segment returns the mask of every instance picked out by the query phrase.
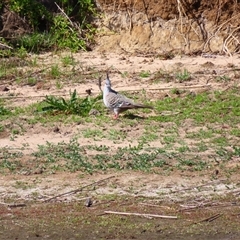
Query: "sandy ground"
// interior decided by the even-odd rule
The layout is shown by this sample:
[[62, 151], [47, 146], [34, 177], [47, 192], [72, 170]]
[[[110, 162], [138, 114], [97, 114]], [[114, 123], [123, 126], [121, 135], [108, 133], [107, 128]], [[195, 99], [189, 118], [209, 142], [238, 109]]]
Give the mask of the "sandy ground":
[[[46, 84], [47, 87], [32, 86], [20, 86], [16, 84], [5, 84], [9, 88], [9, 92], [1, 92], [1, 97], [7, 98], [11, 95], [16, 97], [9, 99], [9, 106], [26, 106], [30, 104], [41, 100], [47, 95], [65, 96], [75, 89], [81, 96], [86, 96], [85, 90], [91, 88], [93, 95], [97, 95], [99, 91], [97, 83], [98, 76], [104, 71], [109, 71], [113, 86], [117, 91], [135, 92], [139, 92], [144, 89], [149, 100], [160, 99], [166, 94], [170, 94], [171, 88], [186, 89], [192, 92], [222, 90], [234, 85], [239, 85], [239, 80], [235, 77], [238, 73], [240, 64], [240, 59], [238, 55], [231, 57], [212, 55], [199, 56], [195, 57], [183, 56], [177, 56], [172, 59], [162, 61], [161, 57], [131, 55], [124, 53], [119, 54], [109, 53], [100, 53], [95, 51], [86, 53], [78, 53], [73, 56], [76, 63], [75, 68], [88, 69], [96, 73], [92, 78], [86, 81], [81, 81], [68, 83], [67, 79], [62, 88], [58, 89], [55, 84]], [[184, 188], [189, 188], [188, 195], [196, 194], [196, 186], [201, 186], [206, 184], [206, 191], [208, 194], [213, 192], [221, 194], [227, 191], [236, 190], [236, 183], [227, 184], [226, 179], [219, 179], [215, 183], [209, 177], [203, 176], [195, 179], [193, 175], [189, 176], [180, 173], [172, 174], [168, 176], [150, 175], [141, 173], [124, 173], [108, 173], [114, 177], [111, 181], [96, 190], [95, 194], [110, 193], [127, 194], [125, 193], [137, 194], [146, 196], [155, 197], [162, 193], [167, 196], [169, 191], [181, 190], [180, 192], [185, 194]], [[0, 190], [2, 198], [10, 195], [25, 199], [32, 196], [34, 192], [38, 192], [40, 198], [68, 191], [100, 179], [106, 177], [99, 174], [92, 176], [79, 177], [79, 174], [63, 173], [43, 177], [37, 174], [29, 176], [22, 175], [18, 176], [0, 176]], [[85, 127], [78, 124], [71, 125], [59, 124], [60, 131], [55, 132], [53, 127], [45, 127], [37, 124], [26, 130], [22, 135], [18, 135], [13, 141], [10, 135], [6, 133], [1, 135], [0, 147], [14, 150], [21, 149], [24, 145], [23, 154], [30, 154], [38, 149], [38, 145], [46, 144], [46, 141], [56, 143], [64, 141], [68, 143], [74, 135]], [[197, 77], [190, 81], [181, 83], [176, 81], [164, 82], [154, 82], [153, 76], [146, 78], [141, 78], [137, 77], [143, 71], [153, 73], [160, 71], [173, 72], [182, 71], [186, 69]], [[55, 54], [43, 54], [39, 56], [31, 56], [32, 59], [38, 57], [38, 67], [36, 67], [36, 73], [39, 69], [47, 69], [50, 65], [59, 64], [61, 58], [69, 53]], [[231, 76], [236, 75], [230, 82], [219, 82], [214, 80], [214, 75], [226, 75]], [[32, 186], [26, 190], [16, 188], [16, 181], [27, 182]], [[81, 144], [91, 144], [92, 139], [80, 138]], [[115, 147], [122, 146], [128, 146], [128, 142], [117, 143]], [[109, 146], [115, 144], [110, 140], [103, 143]], [[23, 71], [28, 71], [30, 67], [22, 67]], [[234, 65], [237, 71], [232, 71]], [[130, 192], [129, 185], [133, 186]], [[205, 195], [204, 190], [200, 194]], [[101, 141], [96, 144], [103, 144]], [[112, 126], [105, 125], [107, 128]], [[113, 189], [112, 185], [117, 186]]]

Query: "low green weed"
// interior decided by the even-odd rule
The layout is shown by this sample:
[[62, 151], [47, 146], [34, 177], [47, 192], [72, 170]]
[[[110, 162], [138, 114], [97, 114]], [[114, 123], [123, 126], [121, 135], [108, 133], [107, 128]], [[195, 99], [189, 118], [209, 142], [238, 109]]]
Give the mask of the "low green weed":
[[139, 75], [141, 78], [147, 78], [151, 75], [150, 71], [141, 71]]
[[4, 115], [10, 115], [11, 113], [11, 111], [5, 107], [0, 104], [0, 117]]
[[58, 65], [55, 65], [51, 66], [50, 74], [52, 76], [50, 77], [57, 78], [61, 76], [61, 72], [59, 66]]
[[62, 97], [56, 98], [58, 97], [52, 96], [46, 96], [45, 102], [49, 105], [42, 108], [42, 111], [46, 111], [51, 112], [69, 114], [77, 114], [82, 116], [86, 116], [88, 115], [90, 110], [94, 107], [95, 103], [99, 100], [99, 96], [93, 99], [89, 96], [84, 99], [81, 99], [77, 97], [77, 93], [75, 89], [70, 95], [70, 99], [68, 100], [67, 100]]
[[182, 72], [178, 72], [176, 75], [176, 78], [180, 83], [185, 81], [189, 81], [191, 78], [191, 73], [186, 69], [185, 68]]
[[68, 55], [63, 57], [62, 58], [61, 60], [63, 65], [64, 66], [74, 65], [75, 63], [73, 56]]
[[22, 166], [21, 162], [20, 160], [23, 155], [22, 152], [14, 152], [7, 150], [9, 149], [4, 148], [0, 148], [0, 171], [6, 172], [4, 170], [6, 169], [12, 172], [21, 168]]

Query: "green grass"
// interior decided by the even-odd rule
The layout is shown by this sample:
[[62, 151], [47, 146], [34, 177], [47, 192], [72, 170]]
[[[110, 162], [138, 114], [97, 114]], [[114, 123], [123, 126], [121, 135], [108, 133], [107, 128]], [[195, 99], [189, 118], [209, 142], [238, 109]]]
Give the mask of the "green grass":
[[[40, 158], [42, 163], [45, 165], [45, 168], [57, 170], [81, 171], [85, 171], [91, 173], [95, 171], [111, 169], [121, 170], [124, 169], [129, 169], [146, 171], [150, 171], [151, 168], [164, 166], [165, 162], [164, 158], [161, 156], [162, 152], [160, 149], [148, 149], [144, 150], [141, 146], [133, 147], [129, 147], [119, 148], [114, 152], [105, 151], [109, 148], [105, 147], [100, 149], [98, 148], [99, 153], [97, 153], [91, 156], [86, 155], [84, 150], [86, 147], [82, 146], [78, 143], [77, 139], [73, 139], [68, 143], [62, 142], [55, 145], [48, 142], [46, 145], [40, 145], [38, 151], [33, 154], [38, 159]], [[96, 149], [96, 147], [91, 146], [86, 149]]]
[[93, 129], [87, 128], [85, 129], [81, 132], [83, 137], [86, 138], [92, 138], [96, 140], [96, 139], [101, 140], [103, 137], [104, 139], [104, 133], [103, 131], [98, 129]]
[[139, 75], [141, 78], [146, 78], [150, 77], [151, 74], [150, 71], [141, 71]]
[[[197, 155], [191, 154], [191, 150], [188, 146], [184, 146], [178, 149], [178, 153], [170, 152], [167, 151], [162, 148], [150, 148], [144, 145], [140, 145], [132, 147], [120, 147], [114, 151], [110, 151], [109, 147], [92, 145], [86, 146], [81, 146], [76, 138], [67, 143], [63, 142], [56, 144], [46, 143], [48, 144], [39, 146], [39, 150], [34, 153], [35, 158], [42, 162], [46, 169], [50, 169], [56, 171], [81, 171], [91, 173], [98, 171], [106, 171], [111, 169], [120, 170], [133, 170], [159, 173], [168, 169], [168, 162], [170, 158], [175, 169], [193, 171], [200, 171], [212, 168], [214, 163], [207, 159]], [[216, 158], [217, 156], [229, 162], [233, 156], [240, 156], [240, 147], [234, 147], [234, 152], [221, 148], [216, 151]], [[96, 150], [97, 152], [90, 154], [85, 154], [85, 149], [92, 150]]]
[[20, 160], [23, 156], [22, 152], [18, 151], [18, 152], [9, 151], [8, 149], [4, 148], [0, 148], [0, 172], [5, 172], [5, 170], [9, 170], [7, 171], [13, 172], [21, 168], [22, 168], [22, 164], [20, 161]]
[[70, 66], [68, 65], [72, 66], [75, 65], [75, 61], [73, 57], [74, 56], [68, 55], [63, 57], [62, 57], [61, 61], [62, 61], [63, 66]]
[[57, 78], [61, 76], [61, 74], [62, 74], [58, 65], [55, 65], [51, 66], [51, 69], [49, 73], [52, 78]]
[[106, 138], [110, 140], [116, 141], [117, 140], [124, 140], [126, 137], [126, 133], [125, 133], [122, 131], [117, 130], [113, 129], [110, 129], [107, 133], [107, 134]]
[[[172, 109], [173, 114], [171, 115], [151, 117], [152, 120], [160, 120], [164, 122], [175, 122], [178, 126], [183, 121], [187, 119], [192, 119], [199, 125], [207, 123], [218, 123], [237, 124], [240, 113], [240, 96], [236, 93], [237, 89], [233, 89], [226, 92], [216, 92], [212, 95], [208, 93], [202, 93], [195, 96], [188, 96], [184, 98], [166, 98], [161, 101], [155, 101], [155, 107], [158, 112], [170, 111], [168, 109]], [[173, 113], [180, 111], [179, 115]]]
[[192, 76], [191, 78], [191, 74], [187, 69], [183, 69], [185, 70], [176, 73], [176, 78], [180, 83], [182, 82], [191, 80]]

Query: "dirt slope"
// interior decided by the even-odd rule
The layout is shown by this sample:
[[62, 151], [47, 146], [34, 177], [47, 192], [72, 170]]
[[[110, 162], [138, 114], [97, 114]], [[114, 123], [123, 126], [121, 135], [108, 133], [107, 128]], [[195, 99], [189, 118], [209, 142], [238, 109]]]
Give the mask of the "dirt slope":
[[124, 1], [121, 0], [113, 2], [109, 0], [107, 1], [99, 0], [98, 4], [100, 8], [105, 14], [100, 25], [106, 30], [105, 35], [109, 35], [100, 39], [100, 44], [103, 50], [110, 45], [114, 49], [119, 47], [127, 51], [156, 51], [160, 52], [169, 51], [174, 51], [187, 53], [204, 52], [210, 51], [230, 54], [239, 50], [239, 30], [240, 20], [239, 15], [240, 3], [232, 0], [216, 1], [184, 0], [156, 1], [152, 0]]

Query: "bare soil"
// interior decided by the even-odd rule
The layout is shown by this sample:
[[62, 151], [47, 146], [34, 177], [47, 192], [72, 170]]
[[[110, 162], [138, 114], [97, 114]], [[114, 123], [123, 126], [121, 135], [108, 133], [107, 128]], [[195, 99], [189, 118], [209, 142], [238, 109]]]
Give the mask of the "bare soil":
[[[89, 175], [81, 172], [73, 173], [57, 172], [53, 174], [42, 172], [37, 167], [31, 171], [0, 175], [0, 216], [1, 220], [0, 233], [1, 239], [170, 239], [239, 239], [239, 176], [237, 172], [228, 177], [221, 172], [213, 177], [213, 171], [195, 172], [174, 171], [167, 174], [152, 174], [130, 171], [111, 171]], [[139, 94], [144, 88], [147, 98], [152, 100], [161, 99], [170, 94], [173, 88], [186, 89], [193, 92], [224, 90], [240, 84], [238, 78], [233, 77], [231, 81], [223, 82], [215, 81], [213, 77], [214, 73], [223, 74], [236, 74], [231, 72], [232, 66], [240, 66], [240, 59], [238, 55], [231, 57], [212, 55], [193, 57], [182, 55], [167, 60], [147, 54], [128, 54], [124, 52], [120, 54], [111, 53], [103, 54], [96, 51], [74, 54], [74, 58], [77, 63], [77, 67], [95, 69], [97, 73], [109, 70], [114, 89]], [[63, 141], [68, 142], [77, 133], [86, 128], [94, 127], [93, 123], [76, 124], [56, 123], [50, 125], [36, 124], [32, 125], [24, 124], [25, 118], [23, 115], [19, 121], [24, 127], [25, 131], [13, 139], [11, 137], [11, 129], [17, 124], [9, 122], [9, 128], [0, 134], [0, 147], [14, 150], [23, 149], [23, 161], [28, 161], [32, 152], [37, 150], [39, 144], [45, 144], [46, 141], [56, 143]], [[99, 94], [96, 77], [87, 80], [68, 83], [68, 78], [61, 89], [57, 88], [54, 80], [47, 82], [40, 82], [33, 86], [21, 86], [12, 81], [0, 83], [10, 90], [1, 92], [1, 97], [9, 98], [8, 106], [27, 106], [32, 103], [40, 101], [47, 95], [67, 96], [70, 90], [76, 89], [80, 95], [86, 96], [85, 90], [91, 88], [93, 95]], [[160, 69], [173, 71], [186, 69], [200, 77], [188, 82], [154, 82], [153, 78], [141, 79], [135, 77], [142, 71], [156, 72]], [[144, 124], [140, 123], [127, 129], [129, 134], [127, 141], [115, 143], [110, 140], [104, 140], [96, 141], [91, 138], [79, 138], [80, 145], [88, 144], [107, 145], [113, 149], [119, 146], [128, 146], [130, 140], [134, 146], [134, 139], [144, 131]], [[177, 216], [177, 219], [148, 218], [136, 216], [120, 216], [112, 214], [104, 214], [107, 210], [124, 212], [147, 213], [171, 216]], [[58, 55], [44, 54], [37, 57], [42, 64], [36, 68], [36, 72], [60, 61], [63, 56], [69, 53], [62, 53]], [[105, 129], [120, 129], [122, 115], [118, 121], [113, 121], [109, 113], [109, 121], [105, 125]], [[85, 201], [90, 196], [93, 202], [91, 207], [85, 207]], [[183, 126], [183, 135], [191, 125], [191, 121], [188, 126]], [[139, 116], [146, 117], [154, 112], [148, 114], [139, 112]], [[60, 194], [75, 190], [79, 191], [55, 197]], [[152, 146], [159, 146], [159, 141], [151, 142]], [[22, 71], [28, 71], [29, 66], [22, 66]], [[122, 77], [124, 72], [128, 73], [127, 77]], [[240, 159], [236, 159], [234, 164], [238, 164]], [[97, 120], [97, 115], [91, 117]], [[57, 125], [59, 131], [54, 130]], [[31, 56], [32, 60], [37, 56]]]

